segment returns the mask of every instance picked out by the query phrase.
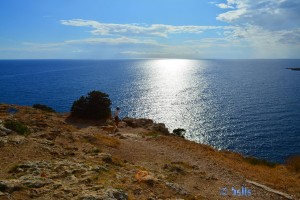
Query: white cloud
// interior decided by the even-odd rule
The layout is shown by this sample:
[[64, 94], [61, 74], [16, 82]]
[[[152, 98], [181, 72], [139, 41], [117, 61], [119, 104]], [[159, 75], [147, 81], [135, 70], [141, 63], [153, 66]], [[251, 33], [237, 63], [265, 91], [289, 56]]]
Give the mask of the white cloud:
[[[225, 5], [233, 7], [233, 10], [227, 11], [218, 15], [216, 19], [237, 26], [233, 29], [224, 31], [225, 38], [232, 42], [239, 42], [249, 47], [247, 48], [252, 50], [252, 55], [255, 57], [287, 57], [291, 56], [295, 57], [295, 52], [300, 50], [300, 0], [227, 0]], [[216, 6], [220, 7], [219, 4], [215, 3]]]
[[74, 45], [97, 45], [101, 44], [106, 45], [120, 45], [124, 44], [137, 45], [151, 45], [155, 46], [160, 45], [156, 41], [148, 39], [148, 40], [137, 39], [125, 37], [120, 37], [118, 38], [89, 38], [77, 40], [68, 40], [58, 43], [39, 43], [23, 42], [22, 44], [26, 46], [29, 46], [34, 49], [38, 49], [42, 50], [45, 49], [58, 48], [63, 46]]
[[200, 34], [204, 31], [208, 30], [223, 29], [227, 29], [232, 27], [224, 26], [192, 26], [194, 25], [177, 26], [161, 24], [154, 24], [150, 25], [142, 24], [119, 24], [101, 23], [96, 21], [90, 20], [76, 19], [71, 20], [61, 20], [61, 24], [65, 25], [83, 27], [90, 27], [95, 29], [90, 32], [94, 35], [148, 35], [153, 36], [166, 37], [170, 34], [182, 34], [186, 33], [193, 34]]
[[66, 44], [107, 44], [112, 45], [129, 44], [135, 44], [154, 45], [159, 45], [156, 41], [148, 39], [145, 40], [132, 38], [124, 37], [120, 37], [118, 38], [90, 38], [79, 40], [70, 40], [63, 42]]
[[234, 9], [234, 7], [227, 4], [221, 3], [220, 4], [216, 4], [216, 6], [222, 9]]
[[[300, 24], [300, 0], [238, 0], [227, 0], [225, 5], [230, 6], [236, 9], [221, 14], [217, 16], [218, 20], [230, 23], [238, 24], [242, 24], [247, 23], [253, 25], [260, 26], [270, 30], [278, 30], [285, 29], [298, 28]], [[215, 4], [219, 7], [219, 4]]]

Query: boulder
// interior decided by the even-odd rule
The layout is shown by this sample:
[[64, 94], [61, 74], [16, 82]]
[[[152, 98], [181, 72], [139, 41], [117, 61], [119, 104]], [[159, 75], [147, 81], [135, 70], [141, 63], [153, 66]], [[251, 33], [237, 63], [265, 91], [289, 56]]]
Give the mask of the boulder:
[[2, 136], [6, 136], [8, 134], [5, 132], [0, 130], [0, 138]]
[[12, 144], [19, 145], [23, 144], [27, 141], [26, 140], [25, 136], [15, 135], [13, 137], [9, 137], [9, 141], [8, 142]]
[[158, 124], [154, 123], [150, 128], [151, 130], [159, 132], [165, 134], [170, 134], [168, 130], [168, 128], [166, 128], [165, 124], [161, 123], [156, 123]]
[[104, 192], [106, 195], [107, 196], [103, 199], [119, 200], [128, 200], [128, 194], [125, 192], [124, 191], [113, 188], [109, 189], [108, 189]]
[[7, 137], [0, 137], [0, 147], [1, 147], [5, 146], [8, 142], [8, 141]]
[[0, 125], [0, 137], [1, 135], [1, 131], [2, 133], [2, 134], [7, 135], [7, 134], [11, 134], [13, 131], [4, 127], [4, 125], [3, 127], [1, 123]]
[[22, 182], [20, 180], [12, 179], [10, 180], [0, 180], [0, 190], [1, 192], [5, 192], [12, 193], [12, 192], [20, 190], [20, 189], [24, 187], [22, 187]]
[[142, 118], [140, 119], [136, 119], [127, 117], [123, 119], [124, 123], [125, 121], [127, 125], [133, 128], [145, 128], [154, 131], [159, 132], [163, 134], [169, 134], [169, 132], [165, 125], [166, 124], [160, 123], [154, 123], [153, 120], [149, 119]]
[[175, 191], [176, 191], [176, 193], [183, 195], [187, 195], [189, 194], [183, 187], [176, 183], [166, 182], [165, 184], [170, 188]]

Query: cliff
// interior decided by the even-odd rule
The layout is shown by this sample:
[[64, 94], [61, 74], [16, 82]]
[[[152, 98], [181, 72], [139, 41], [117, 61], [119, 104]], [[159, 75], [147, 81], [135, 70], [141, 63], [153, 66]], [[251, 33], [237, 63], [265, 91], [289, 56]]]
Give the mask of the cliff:
[[[116, 133], [113, 127], [105, 123], [94, 121], [73, 120], [69, 119], [68, 114], [60, 114], [43, 111], [32, 108], [13, 105], [0, 104], [0, 199], [73, 199], [86, 200], [109, 199], [228, 199], [236, 198], [249, 199], [295, 199], [300, 198], [300, 172], [293, 171], [282, 165], [256, 164], [238, 154], [225, 151], [218, 151], [208, 146], [189, 141], [179, 137], [169, 134], [163, 124], [156, 124], [152, 120], [127, 118], [122, 122]], [[19, 129], [5, 128], [6, 122], [16, 122], [20, 124]], [[8, 112], [12, 107], [16, 110], [10, 113]]]

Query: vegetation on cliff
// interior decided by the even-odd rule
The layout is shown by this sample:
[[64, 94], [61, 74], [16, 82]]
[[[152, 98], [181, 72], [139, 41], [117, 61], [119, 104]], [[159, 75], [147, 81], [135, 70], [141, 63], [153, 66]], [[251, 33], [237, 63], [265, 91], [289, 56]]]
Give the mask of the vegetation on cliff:
[[[110, 126], [100, 120], [69, 120], [69, 114], [52, 113], [28, 107], [1, 104], [0, 112], [0, 199], [78, 199], [82, 200], [95, 199], [120, 199], [124, 200], [147, 199], [234, 199], [231, 188], [240, 189], [244, 187], [252, 190], [250, 199], [273, 199], [292, 198], [296, 199], [300, 197], [300, 174], [296, 171], [298, 159], [294, 158], [289, 161], [288, 166], [284, 165], [269, 166], [264, 163], [247, 159], [241, 155], [227, 151], [219, 151], [206, 145], [198, 144], [170, 134], [164, 124], [156, 123], [149, 119], [143, 119], [125, 118], [119, 125], [119, 132], [112, 134], [104, 128]], [[10, 120], [19, 122], [26, 126], [31, 132], [28, 136], [21, 135], [10, 129], [4, 128], [4, 123]], [[221, 196], [220, 189], [227, 187], [229, 192], [227, 196]], [[13, 115], [7, 112], [12, 107], [18, 111]]]
[[90, 91], [87, 96], [81, 96], [78, 100], [74, 101], [74, 102], [71, 108], [71, 117], [75, 117], [89, 119], [104, 119], [104, 120], [108, 119], [111, 115], [111, 101], [108, 94], [98, 91]]

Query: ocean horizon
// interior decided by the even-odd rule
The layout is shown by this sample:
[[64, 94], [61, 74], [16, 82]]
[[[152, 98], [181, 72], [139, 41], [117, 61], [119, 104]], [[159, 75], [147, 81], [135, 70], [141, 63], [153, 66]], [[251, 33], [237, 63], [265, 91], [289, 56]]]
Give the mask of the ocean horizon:
[[245, 155], [282, 163], [290, 156], [300, 154], [300, 72], [286, 69], [293, 67], [300, 67], [300, 59], [209, 59], [199, 60], [177, 59], [131, 59], [109, 60], [75, 60], [53, 59], [29, 60], [0, 60], [0, 103], [14, 104], [31, 106], [36, 103], [45, 104], [53, 108], [58, 112], [69, 112], [73, 102], [90, 91], [97, 90], [107, 93], [112, 101], [112, 109], [118, 105], [121, 109], [121, 117], [149, 118], [161, 123], [165, 123], [171, 133], [174, 128], [185, 128], [186, 132], [186, 138], [203, 144], [208, 144], [219, 150], [231, 150]]

